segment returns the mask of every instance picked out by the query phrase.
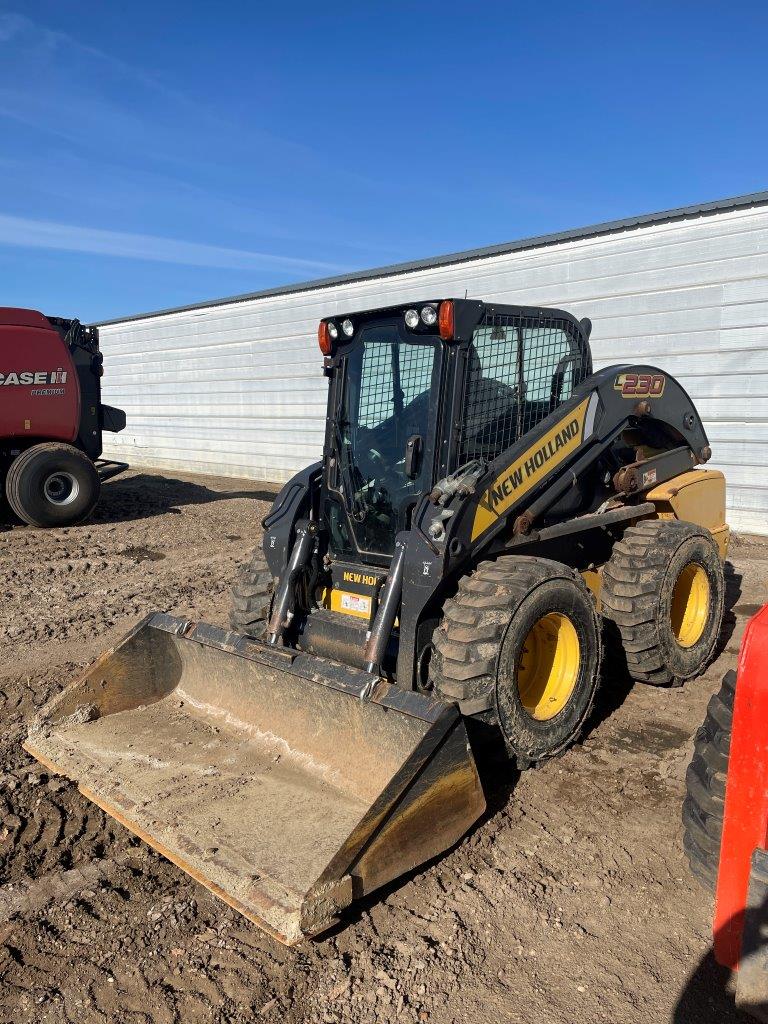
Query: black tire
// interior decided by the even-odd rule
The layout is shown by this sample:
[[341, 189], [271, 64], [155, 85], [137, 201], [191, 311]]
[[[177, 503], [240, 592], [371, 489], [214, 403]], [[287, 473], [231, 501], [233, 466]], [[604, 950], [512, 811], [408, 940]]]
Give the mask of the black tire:
[[273, 578], [261, 549], [257, 548], [253, 553], [249, 561], [240, 568], [231, 592], [230, 622], [232, 629], [239, 633], [258, 639], [265, 633], [270, 611], [274, 586]]
[[687, 794], [683, 804], [682, 817], [684, 830], [683, 843], [692, 873], [707, 889], [714, 891], [717, 877], [724, 812], [724, 806], [736, 684], [736, 673], [731, 669], [723, 678], [720, 691], [710, 699], [705, 720], [695, 735], [694, 754], [686, 773]]
[[33, 446], [19, 455], [11, 465], [6, 478], [6, 496], [11, 509], [25, 524], [45, 528], [69, 526], [81, 523], [90, 515], [99, 499], [101, 487], [99, 475], [91, 459], [76, 447], [62, 443], [48, 442]]
[[[433, 636], [434, 654], [430, 663], [430, 677], [437, 695], [471, 709], [471, 705], [488, 701], [509, 753], [521, 769], [556, 756], [576, 741], [592, 708], [599, 679], [601, 652], [599, 621], [592, 598], [580, 575], [564, 564], [536, 557], [503, 557], [494, 562], [482, 562], [471, 575], [461, 578], [456, 596], [445, 602], [443, 620]], [[553, 662], [547, 653], [557, 649], [563, 637], [578, 641], [559, 698], [546, 697], [552, 689], [540, 687], [541, 676], [553, 678]], [[543, 651], [543, 673], [536, 671], [536, 650]]]
[[[693, 524], [675, 520], [646, 520], [626, 530], [621, 541], [616, 544], [603, 572], [601, 594], [602, 614], [617, 626], [629, 674], [634, 680], [655, 685], [677, 685], [702, 673], [712, 657], [722, 626], [725, 588], [723, 566], [710, 532]], [[689, 621], [680, 609], [685, 607], [685, 595], [694, 592], [694, 580], [700, 600], [688, 602], [694, 613]]]
[[6, 490], [7, 473], [10, 466], [0, 467], [0, 528], [7, 526], [23, 525], [21, 520], [13, 511], [8, 501]]

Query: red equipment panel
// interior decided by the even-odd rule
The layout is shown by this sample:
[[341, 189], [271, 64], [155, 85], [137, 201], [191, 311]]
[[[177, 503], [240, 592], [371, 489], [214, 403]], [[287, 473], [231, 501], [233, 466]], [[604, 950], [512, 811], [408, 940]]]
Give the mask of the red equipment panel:
[[69, 349], [58, 332], [43, 315], [35, 311], [0, 307], [0, 440], [29, 437], [72, 442], [77, 437], [80, 420], [80, 389], [76, 370]]
[[765, 848], [768, 837], [768, 605], [765, 605], [748, 623], [740, 648], [728, 769], [720, 861], [717, 882], [714, 927], [714, 950], [717, 961], [724, 966], [737, 970], [739, 964], [752, 857], [756, 849]]

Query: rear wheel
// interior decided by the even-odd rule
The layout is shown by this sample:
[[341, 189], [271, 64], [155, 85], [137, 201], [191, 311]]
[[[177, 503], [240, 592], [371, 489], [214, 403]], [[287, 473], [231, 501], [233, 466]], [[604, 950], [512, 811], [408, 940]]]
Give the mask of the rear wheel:
[[74, 525], [86, 519], [93, 510], [99, 498], [101, 485], [97, 470], [89, 457], [73, 446], [59, 443], [43, 443], [30, 448], [17, 457], [11, 465], [6, 478], [6, 495], [13, 512], [26, 524], [41, 527], [50, 527]]
[[687, 793], [683, 806], [682, 818], [684, 828], [683, 843], [692, 873], [708, 889], [714, 890], [717, 877], [724, 813], [724, 807], [735, 695], [736, 673], [731, 670], [725, 674], [720, 691], [711, 698], [704, 723], [696, 733], [693, 757], [686, 774]]
[[710, 661], [720, 632], [724, 608], [724, 574], [717, 548], [709, 532], [691, 523], [674, 520], [647, 520], [627, 529], [621, 541], [616, 544], [603, 572], [601, 598], [603, 615], [614, 622], [619, 632], [628, 670], [634, 680], [658, 685], [680, 683], [701, 673]]
[[443, 620], [433, 638], [435, 653], [430, 664], [430, 675], [437, 693], [445, 699], [457, 701], [467, 713], [484, 703], [495, 717], [509, 751], [519, 767], [527, 767], [562, 752], [577, 739], [591, 710], [599, 679], [601, 647], [599, 627], [593, 601], [580, 576], [564, 564], [534, 557], [509, 557], [481, 564], [471, 575], [461, 579], [457, 595], [446, 602]]
[[232, 628], [239, 633], [259, 639], [265, 632], [270, 611], [274, 585], [273, 578], [261, 549], [257, 548], [253, 553], [250, 560], [240, 568], [231, 592], [230, 624]]

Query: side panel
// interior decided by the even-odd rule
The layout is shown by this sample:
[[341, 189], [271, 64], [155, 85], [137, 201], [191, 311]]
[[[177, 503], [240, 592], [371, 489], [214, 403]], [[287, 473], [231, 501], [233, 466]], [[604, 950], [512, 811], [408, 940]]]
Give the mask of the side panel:
[[[478, 480], [477, 495], [472, 501], [451, 503], [455, 513], [447, 531], [449, 541], [456, 537], [466, 550], [472, 548], [476, 551], [496, 534], [513, 526], [518, 516], [524, 515], [530, 527], [547, 506], [538, 507], [539, 495], [547, 486], [567, 488], [572, 481], [571, 467], [578, 476], [580, 462], [598, 457], [602, 446], [609, 444], [628, 425], [662, 431], [664, 449], [682, 446], [690, 449], [696, 461], [706, 461], [709, 456], [707, 437], [697, 412], [688, 395], [675, 379], [654, 367], [631, 365], [620, 365], [599, 370], [577, 388], [571, 397], [489, 466], [486, 474]], [[647, 390], [641, 398], [624, 393], [628, 377], [660, 381], [655, 394]]]
[[710, 531], [717, 544], [722, 559], [726, 558], [730, 531], [726, 521], [726, 484], [724, 475], [721, 471], [699, 469], [682, 474], [648, 492], [647, 499], [656, 505], [658, 517], [664, 519], [673, 518], [694, 523]]
[[0, 324], [0, 439], [46, 439], [72, 442], [77, 438], [80, 419], [80, 390], [77, 372], [69, 351], [56, 330], [33, 327]]
[[472, 527], [471, 540], [475, 541], [502, 518], [512, 506], [532, 491], [563, 462], [578, 449], [585, 439], [584, 428], [589, 400], [588, 396], [557, 419], [555, 414], [549, 419], [556, 419], [555, 423], [510, 464], [506, 466], [484, 491], [477, 506]]

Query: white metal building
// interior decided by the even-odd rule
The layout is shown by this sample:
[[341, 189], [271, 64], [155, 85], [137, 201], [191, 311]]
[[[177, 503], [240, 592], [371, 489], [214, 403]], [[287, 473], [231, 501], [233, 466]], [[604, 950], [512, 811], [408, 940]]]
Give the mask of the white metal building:
[[727, 472], [731, 524], [738, 529], [768, 534], [768, 192], [745, 196], [447, 256], [109, 322], [101, 326], [101, 342], [105, 357], [104, 400], [127, 411], [128, 426], [121, 435], [105, 435], [107, 455], [139, 466], [280, 481], [318, 457], [322, 447], [326, 390], [315, 333], [321, 316], [418, 299], [465, 295], [498, 302], [559, 306], [593, 320], [592, 347], [596, 367], [632, 359], [657, 364], [678, 378], [697, 404], [709, 436], [715, 466]]

